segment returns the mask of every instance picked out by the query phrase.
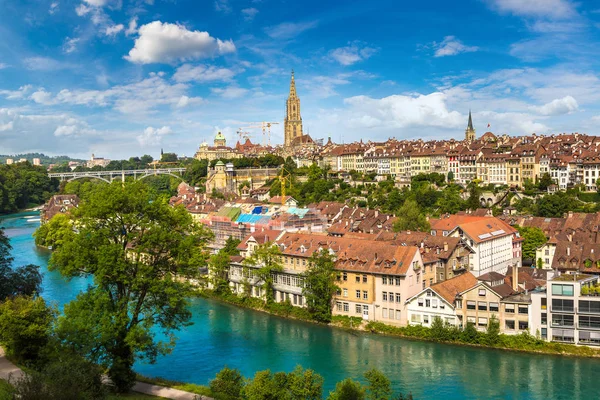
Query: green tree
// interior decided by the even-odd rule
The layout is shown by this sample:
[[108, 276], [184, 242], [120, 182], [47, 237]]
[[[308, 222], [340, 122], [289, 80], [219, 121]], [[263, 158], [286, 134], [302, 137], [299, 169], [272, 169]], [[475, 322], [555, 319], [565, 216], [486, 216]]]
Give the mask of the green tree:
[[449, 183], [453, 181], [454, 181], [455, 175], [454, 177], [454, 173], [453, 171], [449, 171], [447, 175], [447, 180]]
[[303, 295], [305, 296], [308, 310], [312, 317], [317, 321], [327, 323], [331, 321], [332, 313], [332, 301], [338, 287], [335, 283], [336, 275], [334, 257], [327, 250], [323, 249], [319, 252], [316, 252], [311, 256], [307, 270], [302, 275], [304, 279]]
[[426, 218], [422, 213], [417, 203], [413, 200], [410, 199], [405, 201], [402, 207], [398, 211], [397, 216], [398, 218], [393, 225], [394, 231], [417, 231], [428, 232], [430, 229], [430, 225]]
[[436, 340], [440, 340], [441, 341], [446, 340], [446, 329], [443, 321], [440, 316], [435, 316], [432, 321], [430, 331], [431, 337]]
[[558, 218], [563, 216], [566, 212], [574, 210], [576, 208], [575, 199], [570, 195], [564, 192], [556, 192], [558, 193], [548, 194], [542, 197], [537, 201], [536, 208], [536, 215], [543, 217], [554, 217]]
[[440, 213], [445, 213], [454, 214], [460, 211], [465, 209], [465, 202], [462, 198], [460, 192], [460, 188], [456, 185], [452, 184], [447, 186], [443, 191], [436, 204], [439, 209]]
[[267, 242], [256, 247], [250, 257], [247, 257], [244, 261], [245, 268], [251, 268], [252, 271], [256, 278], [255, 284], [263, 287], [265, 294], [265, 299], [266, 303], [271, 303], [274, 301], [273, 280], [273, 273], [284, 271], [281, 262], [281, 252], [278, 246], [270, 242]]
[[488, 325], [486, 330], [485, 339], [485, 344], [489, 346], [495, 346], [498, 342], [500, 338], [500, 323], [498, 319], [494, 313], [488, 321]]
[[468, 321], [465, 327], [461, 333], [460, 340], [466, 343], [477, 343], [479, 334], [476, 329], [473, 323], [469, 322]]
[[232, 236], [229, 236], [226, 241], [224, 246], [221, 250], [225, 253], [232, 256], [237, 255], [239, 255], [239, 251], [237, 248], [238, 246], [241, 242], [241, 240], [233, 238]]
[[290, 400], [290, 396], [287, 387], [287, 374], [283, 373], [277, 373], [273, 374], [269, 369], [264, 371], [258, 371], [246, 384], [243, 390], [243, 398], [249, 400]]
[[209, 260], [210, 281], [215, 292], [219, 294], [230, 293], [229, 281], [230, 259], [230, 255], [221, 250], [216, 254], [212, 255]]
[[297, 366], [293, 371], [289, 373], [287, 379], [291, 400], [320, 400], [322, 397], [322, 389], [324, 381], [322, 376], [310, 369], [304, 370], [301, 366]]
[[10, 253], [12, 247], [8, 238], [5, 234], [3, 228], [0, 228], [0, 302], [9, 297], [22, 296], [33, 296], [41, 292], [42, 275], [39, 271], [39, 267], [31, 264], [13, 269], [12, 264], [14, 260]]
[[212, 393], [220, 400], [238, 400], [244, 387], [244, 379], [239, 370], [225, 367], [221, 371], [217, 373], [215, 379], [211, 380], [209, 386]]
[[7, 353], [22, 362], [35, 362], [39, 359], [40, 351], [47, 345], [51, 332], [52, 324], [55, 318], [56, 311], [46, 305], [44, 299], [40, 297], [34, 298], [22, 296], [7, 299], [2, 303], [0, 303], [0, 340], [6, 349]]
[[337, 383], [334, 391], [329, 394], [328, 400], [365, 400], [366, 396], [366, 391], [364, 387], [358, 382], [349, 378]]
[[536, 249], [540, 247], [546, 243], [547, 239], [544, 233], [540, 228], [536, 227], [525, 227], [515, 226], [523, 240], [522, 249], [522, 258], [524, 259], [535, 260]]
[[38, 246], [48, 247], [52, 246], [53, 249], [57, 249], [63, 244], [63, 240], [69, 236], [68, 233], [73, 229], [72, 226], [70, 216], [66, 214], [57, 214], [49, 221], [41, 226], [34, 232], [35, 244]]
[[367, 399], [372, 400], [388, 400], [392, 394], [391, 383], [388, 377], [380, 371], [376, 369], [372, 369], [363, 374], [367, 382], [366, 390], [367, 394]]
[[543, 262], [542, 258], [538, 258], [537, 260], [536, 267], [540, 269], [543, 267]]
[[476, 181], [473, 181], [468, 184], [469, 196], [465, 203], [466, 209], [475, 210], [481, 207], [480, 197], [482, 192], [481, 189]]
[[[206, 265], [205, 243], [210, 236], [205, 229], [196, 224], [183, 207], [170, 207], [166, 197], [158, 197], [142, 182], [116, 182], [96, 188], [93, 194], [74, 211], [79, 230], [69, 232], [62, 245], [52, 255], [49, 265], [51, 270], [59, 270], [65, 277], [92, 276], [95, 283], [64, 308], [64, 315], [59, 318], [58, 333], [62, 341], [93, 361], [108, 367], [108, 374], [119, 391], [127, 391], [134, 384], [135, 376], [132, 367], [136, 358], [145, 358], [152, 363], [159, 354], [169, 353], [174, 344], [174, 331], [190, 323], [191, 314], [187, 306], [194, 289], [188, 279], [198, 278], [200, 267]], [[155, 325], [170, 338], [169, 342], [157, 341], [152, 329]]]
[[546, 191], [550, 185], [551, 185], [555, 183], [554, 181], [551, 177], [549, 173], [544, 173], [541, 177], [538, 183], [538, 189], [542, 191]]
[[178, 161], [178, 157], [176, 153], [163, 153], [161, 156], [161, 162], [176, 162]]

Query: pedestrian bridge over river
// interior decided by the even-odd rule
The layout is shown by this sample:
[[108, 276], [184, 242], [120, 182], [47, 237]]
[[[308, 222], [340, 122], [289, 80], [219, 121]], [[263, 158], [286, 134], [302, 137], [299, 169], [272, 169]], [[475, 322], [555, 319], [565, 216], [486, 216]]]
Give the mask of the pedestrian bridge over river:
[[133, 176], [134, 180], [139, 180], [150, 176], [163, 175], [169, 175], [177, 178], [183, 180], [182, 175], [186, 168], [158, 168], [156, 169], [126, 170], [106, 171], [105, 170], [99, 171], [73, 172], [48, 173], [49, 178], [57, 178], [61, 180], [72, 181], [77, 179], [88, 178], [98, 179], [109, 183], [116, 179], [120, 179], [125, 182], [125, 176]]

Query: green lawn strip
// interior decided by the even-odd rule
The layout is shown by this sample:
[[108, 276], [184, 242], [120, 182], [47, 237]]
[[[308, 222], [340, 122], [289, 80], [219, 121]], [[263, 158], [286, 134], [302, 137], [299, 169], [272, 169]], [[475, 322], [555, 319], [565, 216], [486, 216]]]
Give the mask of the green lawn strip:
[[196, 384], [188, 383], [177, 381], [170, 380], [158, 377], [149, 377], [137, 374], [137, 381], [146, 383], [156, 385], [167, 387], [184, 391], [209, 397], [213, 397], [213, 395], [208, 387]]

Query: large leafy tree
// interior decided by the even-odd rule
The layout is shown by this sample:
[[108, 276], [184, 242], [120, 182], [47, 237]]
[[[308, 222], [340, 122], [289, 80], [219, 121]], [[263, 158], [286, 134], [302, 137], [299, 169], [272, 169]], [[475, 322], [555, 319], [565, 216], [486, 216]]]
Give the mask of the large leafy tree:
[[[183, 207], [169, 207], [167, 198], [157, 196], [142, 182], [125, 183], [115, 182], [109, 185], [97, 186], [93, 192], [73, 213], [77, 223], [78, 231], [68, 231], [62, 245], [52, 255], [49, 265], [51, 270], [59, 270], [65, 277], [88, 276], [93, 278], [93, 284], [74, 301], [65, 306], [64, 315], [59, 319], [57, 332], [63, 341], [91, 360], [108, 367], [108, 375], [120, 391], [126, 391], [134, 384], [135, 376], [132, 367], [136, 358], [144, 358], [153, 362], [159, 354], [167, 354], [175, 343], [174, 331], [190, 323], [191, 314], [187, 306], [193, 288], [189, 280], [198, 277], [200, 267], [205, 266], [207, 258], [205, 248], [209, 233], [194, 222]], [[152, 327], [157, 327], [171, 339], [167, 342], [158, 341]]]
[[307, 270], [303, 273], [304, 283], [303, 294], [305, 297], [308, 310], [314, 319], [318, 321], [327, 323], [331, 321], [332, 313], [332, 300], [338, 288], [335, 284], [336, 275], [334, 258], [330, 253], [323, 249], [319, 253], [316, 252], [311, 256]]
[[281, 262], [281, 252], [278, 246], [270, 242], [267, 242], [256, 247], [250, 256], [243, 261], [246, 268], [250, 268], [256, 279], [255, 284], [263, 287], [265, 294], [265, 299], [267, 303], [272, 303], [274, 300], [273, 285], [273, 273], [284, 271]]
[[562, 217], [564, 213], [576, 209], [575, 198], [564, 192], [556, 192], [558, 193], [549, 194], [542, 197], [537, 201], [536, 208], [536, 215], [543, 217]]
[[4, 230], [0, 227], [0, 301], [10, 297], [21, 296], [33, 296], [41, 292], [42, 275], [39, 271], [39, 267], [31, 264], [15, 268], [12, 267], [13, 258], [10, 254], [12, 247], [7, 236], [5, 235]]
[[398, 218], [393, 227], [396, 232], [401, 231], [417, 231], [428, 232], [430, 229], [430, 225], [416, 201], [410, 199], [405, 201], [402, 207], [398, 211], [397, 216]]
[[547, 239], [544, 233], [540, 228], [536, 227], [520, 227], [516, 227], [519, 232], [521, 237], [523, 237], [522, 254], [522, 259], [528, 259], [535, 260], [536, 249], [546, 243]]

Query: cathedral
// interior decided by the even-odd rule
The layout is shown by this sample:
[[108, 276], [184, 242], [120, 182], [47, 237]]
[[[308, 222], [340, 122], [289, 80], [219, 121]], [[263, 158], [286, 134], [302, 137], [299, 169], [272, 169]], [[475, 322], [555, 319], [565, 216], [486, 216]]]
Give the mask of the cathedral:
[[471, 111], [469, 111], [468, 125], [466, 130], [465, 131], [465, 139], [468, 143], [472, 142], [476, 140], [476, 132], [473, 126]]
[[284, 147], [288, 148], [309, 145], [313, 145], [314, 143], [311, 137], [303, 134], [303, 128], [300, 107], [300, 100], [297, 94], [295, 84], [294, 71], [292, 70], [289, 95], [286, 104], [286, 114], [284, 122]]

